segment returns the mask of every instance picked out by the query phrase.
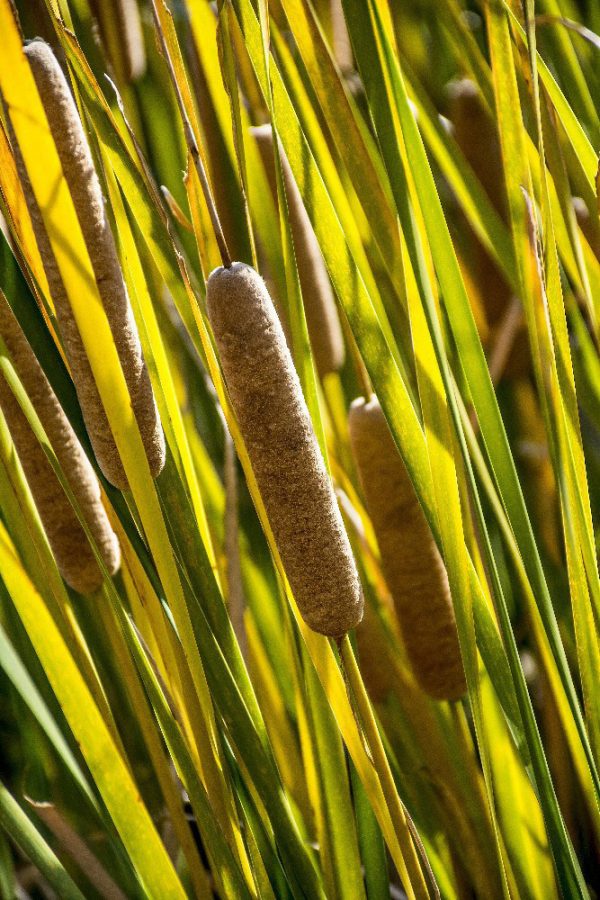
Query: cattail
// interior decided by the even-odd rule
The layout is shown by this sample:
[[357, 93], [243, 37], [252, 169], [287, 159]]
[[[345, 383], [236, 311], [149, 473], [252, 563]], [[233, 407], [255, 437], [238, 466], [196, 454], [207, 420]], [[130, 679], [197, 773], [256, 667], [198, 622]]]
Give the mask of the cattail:
[[[110, 574], [115, 574], [120, 564], [119, 543], [111, 527], [102, 503], [98, 480], [79, 442], [7, 301], [0, 296], [0, 332], [14, 367], [42, 424], [107, 568]], [[4, 377], [0, 375], [0, 404], [61, 575], [73, 589], [88, 594], [101, 586], [103, 577], [87, 537], [42, 447], [38, 442], [19, 404]]]
[[[467, 78], [450, 83], [448, 93], [450, 102], [449, 115], [454, 127], [454, 134], [456, 141], [496, 210], [503, 219], [507, 220], [503, 167], [500, 142], [494, 121], [486, 112], [477, 85]], [[512, 300], [512, 291], [504, 276], [479, 240], [469, 228], [472, 240], [472, 252], [470, 262], [473, 281], [476, 286], [485, 314], [488, 328], [486, 348], [491, 350], [500, 331], [504, 326], [506, 311]], [[515, 333], [511, 349], [504, 366], [504, 375], [513, 378], [527, 374], [530, 369], [530, 355], [526, 329], [522, 325]]]
[[[76, 107], [63, 74], [49, 46], [37, 40], [27, 45], [25, 49], [48, 120], [93, 268], [99, 293], [108, 319], [153, 477], [159, 474], [165, 462], [165, 443], [150, 381], [106, 213], [100, 186]], [[127, 480], [55, 259], [39, 213], [29, 196], [30, 211], [53, 298], [66, 354], [70, 366], [85, 422], [98, 462], [107, 480], [120, 489], [128, 488]]]
[[136, 0], [91, 0], [91, 6], [100, 29], [102, 41], [119, 82], [136, 80], [144, 75], [146, 68], [146, 56], [140, 14]]
[[333, 637], [341, 636], [360, 622], [363, 608], [361, 586], [350, 546], [281, 325], [263, 281], [252, 268], [242, 263], [235, 263], [229, 268], [218, 268], [210, 275], [207, 287], [207, 307], [229, 394], [283, 564], [300, 611], [307, 624], [314, 630]]
[[[282, 151], [281, 156], [287, 203], [308, 330], [314, 359], [319, 377], [323, 378], [327, 373], [339, 370], [344, 363], [345, 353], [343, 335], [329, 278], [318, 243], [288, 161]], [[252, 129], [260, 151], [273, 193], [276, 194], [276, 186], [273, 153], [273, 134], [270, 124]]]
[[335, 59], [342, 73], [345, 74], [353, 71], [354, 67], [353, 55], [351, 42], [345, 18], [342, 0], [330, 0], [330, 7], [332, 31], [332, 41]]
[[446, 570], [401, 457], [397, 449], [377, 398], [373, 396], [369, 401], [358, 399], [351, 406], [349, 418], [351, 445], [364, 492], [367, 506], [379, 545], [383, 570], [391, 593], [410, 664], [417, 682], [425, 692], [436, 699], [456, 700], [466, 691], [466, 685]]

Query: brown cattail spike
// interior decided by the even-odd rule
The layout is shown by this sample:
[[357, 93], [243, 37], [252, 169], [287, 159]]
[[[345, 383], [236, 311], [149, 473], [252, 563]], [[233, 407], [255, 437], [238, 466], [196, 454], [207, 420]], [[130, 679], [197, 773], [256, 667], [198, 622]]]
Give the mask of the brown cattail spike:
[[[112, 234], [107, 220], [100, 186], [76, 107], [63, 74], [50, 47], [40, 40], [27, 45], [25, 49], [48, 120], [73, 201], [96, 278], [98, 290], [110, 325], [153, 478], [159, 474], [165, 462], [165, 443], [148, 373], [143, 357], [136, 325], [127, 294]], [[55, 260], [52, 255], [49, 259], [49, 282], [59, 290], [53, 295], [66, 354], [70, 365], [86, 425], [99, 464], [106, 478], [118, 488], [127, 489], [127, 480], [64, 288]], [[39, 215], [33, 218], [43, 259], [46, 265], [45, 251], [49, 248], [47, 237], [39, 236], [41, 220]]]
[[[0, 295], [0, 332], [14, 367], [38, 415], [110, 574], [114, 574], [120, 566], [120, 552], [118, 541], [111, 527], [101, 501], [100, 487], [94, 472], [7, 301]], [[0, 375], [0, 404], [61, 575], [72, 588], [82, 593], [90, 593], [101, 586], [103, 577], [85, 532], [53, 469], [4, 377]]]
[[335, 59], [342, 73], [344, 74], [353, 72], [354, 67], [354, 62], [351, 42], [346, 23], [345, 18], [342, 0], [330, 0], [330, 5], [332, 32], [332, 41]]
[[91, 0], [91, 8], [99, 25], [103, 44], [108, 55], [115, 74], [119, 82], [135, 80], [143, 76], [146, 69], [146, 55], [141, 21], [137, 0]]
[[[504, 174], [499, 136], [493, 119], [486, 111], [478, 86], [467, 77], [450, 83], [447, 88], [449, 99], [449, 116], [453, 124], [456, 141], [499, 215], [506, 221], [507, 216]], [[471, 235], [472, 243], [471, 259], [465, 260], [484, 309], [487, 324], [486, 347], [488, 354], [493, 353], [497, 342], [505, 339], [505, 316], [512, 299], [512, 292], [509, 284], [495, 262], [469, 227], [466, 232]], [[512, 378], [526, 375], [531, 367], [526, 328], [522, 324], [510, 337], [510, 351], [502, 367], [504, 376]]]
[[[345, 353], [343, 335], [329, 278], [318, 243], [288, 161], [282, 150], [281, 157], [287, 203], [308, 330], [317, 371], [321, 379], [330, 372], [339, 370], [344, 363]], [[252, 129], [258, 145], [273, 192], [276, 193], [273, 151], [273, 133], [270, 124]]]
[[466, 685], [461, 659], [455, 620], [445, 568], [403, 462], [376, 397], [372, 397], [368, 402], [361, 398], [351, 405], [349, 420], [351, 445], [380, 550], [383, 570], [391, 593], [407, 653], [415, 678], [423, 690], [435, 699], [456, 700], [465, 693]]
[[354, 559], [301, 389], [278, 317], [262, 279], [251, 267], [239, 262], [212, 272], [207, 284], [207, 307], [228, 390], [282, 561], [301, 614], [312, 630], [337, 638], [355, 627], [362, 619], [363, 597]]

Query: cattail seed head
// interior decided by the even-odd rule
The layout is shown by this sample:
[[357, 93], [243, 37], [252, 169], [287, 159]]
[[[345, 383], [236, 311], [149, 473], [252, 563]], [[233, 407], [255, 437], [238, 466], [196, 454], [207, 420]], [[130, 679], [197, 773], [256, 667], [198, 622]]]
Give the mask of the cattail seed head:
[[[9, 305], [4, 298], [0, 297], [0, 332], [14, 367], [38, 415], [110, 574], [114, 574], [120, 566], [120, 548], [101, 501], [100, 487], [94, 472], [78, 440]], [[101, 586], [103, 577], [87, 537], [42, 447], [38, 442], [23, 412], [4, 377], [0, 375], [0, 404], [61, 575], [73, 589], [82, 593], [90, 593]]]
[[343, 74], [353, 71], [354, 67], [353, 55], [351, 42], [346, 23], [345, 18], [342, 0], [330, 0], [330, 7], [334, 56], [340, 69]]
[[140, 14], [136, 0], [91, 0], [91, 6], [95, 17], [99, 25], [103, 43], [111, 62], [112, 67], [119, 81], [129, 81], [138, 79], [144, 75], [146, 68], [146, 55]]
[[[64, 76], [50, 47], [42, 41], [37, 40], [27, 45], [25, 49], [46, 114], [94, 271], [98, 289], [110, 326], [153, 477], [159, 474], [165, 462], [165, 441], [135, 322], [127, 294], [112, 234], [107, 220], [100, 186], [76, 107]], [[50, 257], [49, 283], [59, 288], [53, 297], [66, 352], [88, 432], [99, 464], [106, 478], [118, 488], [127, 489], [127, 480], [67, 297], [55, 260]], [[46, 236], [39, 241], [43, 261], [46, 266], [45, 250], [50, 246]], [[38, 223], [32, 215], [37, 238], [41, 217], [38, 210]]]
[[[454, 134], [456, 141], [499, 215], [506, 220], [507, 215], [501, 147], [496, 125], [485, 109], [478, 86], [471, 79], [465, 78], [448, 84], [449, 114], [454, 126]], [[473, 246], [471, 263], [472, 275], [484, 309], [488, 327], [487, 347], [492, 348], [502, 327], [505, 314], [512, 299], [512, 290], [505, 277], [477, 237], [473, 234]], [[520, 377], [527, 374], [531, 368], [529, 346], [526, 329], [523, 325], [516, 331], [510, 352], [504, 366], [504, 375], [511, 378]]]
[[280, 555], [301, 615], [312, 630], [337, 638], [355, 627], [362, 619], [363, 597], [354, 559], [282, 328], [263, 281], [251, 266], [234, 262], [230, 268], [219, 268], [211, 273], [207, 286], [207, 307], [229, 394]]
[[382, 566], [393, 601], [411, 667], [418, 683], [425, 692], [436, 699], [456, 700], [465, 693], [466, 685], [446, 570], [401, 457], [397, 449], [377, 398], [373, 396], [369, 401], [358, 399], [351, 406], [349, 420], [351, 446], [364, 491], [366, 503], [380, 549]]
[[[332, 288], [319, 245], [285, 154], [281, 152], [282, 167], [290, 222], [308, 330], [314, 359], [319, 377], [323, 378], [327, 373], [339, 370], [344, 363], [345, 353], [343, 336]], [[252, 129], [257, 142], [273, 192], [276, 196], [276, 185], [273, 152], [273, 133], [270, 124]]]

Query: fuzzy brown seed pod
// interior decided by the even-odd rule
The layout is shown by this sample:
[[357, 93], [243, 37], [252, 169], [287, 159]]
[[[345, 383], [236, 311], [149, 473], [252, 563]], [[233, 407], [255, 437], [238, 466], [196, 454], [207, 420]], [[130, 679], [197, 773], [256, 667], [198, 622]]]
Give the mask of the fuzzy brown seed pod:
[[332, 31], [332, 41], [335, 59], [342, 73], [345, 74], [353, 71], [354, 67], [353, 55], [351, 42], [345, 18], [342, 0], [330, 0], [330, 7]]
[[[282, 151], [281, 156], [286, 196], [297, 264], [311, 346], [318, 374], [321, 379], [329, 372], [338, 371], [344, 363], [345, 351], [342, 330], [330, 281], [317, 240], [287, 159]], [[260, 151], [273, 192], [276, 196], [276, 185], [273, 152], [273, 134], [270, 124], [252, 129]]]
[[[159, 474], [165, 462], [165, 441], [135, 322], [127, 294], [112, 234], [106, 215], [100, 186], [76, 107], [64, 76], [50, 47], [42, 41], [32, 41], [25, 49], [47, 117], [94, 271], [98, 289], [110, 325], [153, 478]], [[90, 367], [54, 257], [44, 255], [49, 246], [47, 237], [41, 236], [39, 210], [37, 218], [31, 215], [51, 288], [58, 288], [53, 296], [65, 349], [87, 428], [99, 464], [106, 478], [118, 488], [127, 489], [127, 480]]]
[[[477, 85], [469, 79], [465, 78], [451, 83], [448, 87], [449, 102], [449, 115], [454, 127], [454, 135], [459, 146], [499, 215], [506, 221], [507, 217], [503, 167], [500, 142], [494, 121], [486, 112]], [[488, 329], [486, 348], [491, 351], [502, 328], [506, 311], [512, 299], [512, 291], [507, 281], [477, 237], [472, 233], [472, 254], [468, 264], [485, 313]], [[529, 372], [531, 367], [528, 338], [526, 328], [522, 325], [514, 336], [512, 346], [504, 367], [504, 375], [511, 378], [521, 377]]]
[[435, 699], [456, 700], [465, 693], [466, 685], [446, 570], [401, 457], [397, 449], [377, 398], [373, 396], [368, 402], [361, 398], [352, 403], [349, 418], [351, 446], [363, 488], [368, 509], [380, 549], [382, 566], [393, 601], [407, 653], [415, 678], [423, 690]]
[[[114, 574], [120, 567], [120, 551], [118, 540], [111, 527], [102, 503], [98, 480], [78, 440], [9, 305], [4, 298], [0, 297], [0, 334], [7, 348], [14, 367], [44, 428], [110, 574]], [[103, 577], [85, 532], [53, 469], [4, 377], [0, 375], [0, 404], [61, 575], [73, 589], [82, 593], [90, 593], [101, 586]]]
[[312, 630], [338, 638], [357, 625], [362, 618], [363, 597], [354, 559], [282, 328], [264, 283], [254, 269], [242, 263], [233, 263], [230, 268], [219, 268], [211, 273], [207, 287], [207, 307], [229, 394], [280, 555], [301, 615]]
[[91, 7], [99, 26], [103, 45], [109, 57], [112, 67], [119, 82], [135, 80], [143, 76], [146, 70], [146, 57], [141, 20], [137, 0], [91, 0]]

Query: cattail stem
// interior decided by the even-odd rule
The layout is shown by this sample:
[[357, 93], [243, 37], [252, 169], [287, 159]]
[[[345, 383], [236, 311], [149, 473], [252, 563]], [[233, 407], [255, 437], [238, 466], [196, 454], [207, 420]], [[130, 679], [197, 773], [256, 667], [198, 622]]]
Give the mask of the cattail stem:
[[231, 268], [232, 262], [212, 193], [208, 178], [189, 117], [186, 110], [184, 101], [167, 44], [156, 4], [162, 0], [152, 0], [153, 17], [163, 55], [170, 75], [183, 125], [185, 141], [197, 172], [210, 217], [222, 262], [225, 268]]
[[[375, 770], [378, 774], [387, 803], [389, 812], [401, 849], [402, 859], [393, 858], [407, 892], [411, 887], [415, 898], [426, 898], [430, 896], [415, 847], [414, 838], [416, 829], [411, 833], [405, 808], [398, 794], [395, 782], [372, 709], [349, 639], [346, 634], [338, 643], [347, 684], [351, 689]], [[432, 882], [435, 886], [434, 895], [439, 899], [439, 891], [427, 860], [426, 867], [431, 873]]]
[[264, 282], [251, 267], [238, 262], [227, 268], [216, 269], [210, 276], [207, 285], [207, 308], [230, 398], [282, 561], [301, 614], [310, 628], [336, 638], [355, 627], [362, 618], [363, 600], [358, 574], [346, 532], [282, 328]]

